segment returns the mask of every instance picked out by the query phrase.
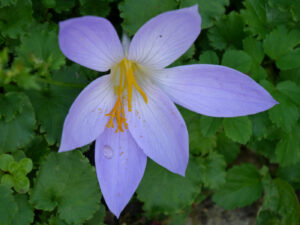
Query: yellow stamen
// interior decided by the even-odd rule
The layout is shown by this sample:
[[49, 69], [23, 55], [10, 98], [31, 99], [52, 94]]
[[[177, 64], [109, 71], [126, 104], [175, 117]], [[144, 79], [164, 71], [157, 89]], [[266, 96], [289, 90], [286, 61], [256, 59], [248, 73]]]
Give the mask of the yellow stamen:
[[[123, 124], [126, 130], [128, 128], [128, 124], [126, 122], [125, 114], [123, 105], [124, 97], [125, 96], [122, 96], [124, 90], [127, 89], [127, 91], [128, 111], [131, 112], [132, 108], [132, 103], [131, 105], [132, 97], [132, 91], [133, 87], [141, 94], [146, 104], [148, 102], [147, 97], [143, 90], [141, 88], [136, 81], [134, 76], [134, 72], [136, 69], [136, 64], [131, 61], [125, 58], [115, 67], [116, 71], [120, 73], [120, 79], [119, 84], [115, 87], [115, 91], [118, 96], [118, 97], [114, 106], [110, 113], [106, 114], [106, 116], [110, 116], [110, 119], [106, 125], [107, 128], [114, 128], [114, 119], [115, 117], [117, 123], [117, 127], [116, 132], [121, 131], [119, 132], [124, 132], [123, 126]], [[119, 75], [112, 72], [113, 77], [114, 76]]]

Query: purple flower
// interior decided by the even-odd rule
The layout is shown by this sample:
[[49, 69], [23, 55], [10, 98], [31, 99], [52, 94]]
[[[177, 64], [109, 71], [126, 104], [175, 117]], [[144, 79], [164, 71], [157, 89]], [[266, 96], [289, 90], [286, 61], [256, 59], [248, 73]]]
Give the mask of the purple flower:
[[268, 92], [249, 77], [236, 70], [227, 67], [216, 65], [193, 65], [165, 68], [182, 55], [192, 44], [200, 33], [201, 19], [196, 6], [160, 14], [149, 21], [138, 30], [131, 42], [126, 38], [122, 45], [115, 30], [109, 21], [104, 18], [88, 16], [66, 20], [60, 23], [59, 44], [62, 51], [69, 59], [88, 68], [101, 72], [110, 70], [109, 75], [102, 76], [91, 83], [83, 90], [73, 103], [65, 120], [59, 152], [68, 151], [88, 144], [96, 140], [95, 158], [97, 175], [104, 198], [110, 210], [118, 217], [135, 191], [144, 173], [148, 156], [153, 160], [170, 171], [184, 176], [189, 156], [189, 148], [188, 133], [184, 120], [175, 106], [174, 102], [200, 114], [217, 117], [229, 117], [242, 116], [257, 113], [268, 109], [277, 103]]

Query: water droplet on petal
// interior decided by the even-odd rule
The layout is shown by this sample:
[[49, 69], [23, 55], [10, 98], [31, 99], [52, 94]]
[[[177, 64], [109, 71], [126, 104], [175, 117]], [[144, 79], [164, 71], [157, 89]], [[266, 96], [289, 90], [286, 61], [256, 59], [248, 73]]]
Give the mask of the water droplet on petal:
[[110, 146], [106, 145], [103, 147], [103, 154], [106, 159], [111, 159], [113, 156], [113, 150]]

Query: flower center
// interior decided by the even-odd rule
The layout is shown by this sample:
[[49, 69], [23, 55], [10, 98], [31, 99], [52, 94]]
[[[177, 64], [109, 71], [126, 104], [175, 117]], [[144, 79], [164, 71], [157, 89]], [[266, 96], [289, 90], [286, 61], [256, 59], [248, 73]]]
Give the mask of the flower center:
[[133, 87], [141, 94], [146, 104], [147, 102], [147, 96], [138, 84], [135, 79], [134, 73], [137, 69], [137, 65], [133, 62], [125, 58], [121, 62], [112, 68], [111, 72], [114, 86], [114, 90], [118, 97], [114, 106], [110, 113], [105, 115], [111, 117], [106, 125], [107, 128], [114, 128], [114, 119], [116, 120], [117, 126], [116, 132], [121, 131], [119, 132], [124, 132], [123, 125], [126, 130], [128, 128], [127, 125], [123, 103], [125, 99], [124, 92], [127, 91], [128, 111], [131, 112], [132, 106], [131, 102], [132, 100], [132, 93]]

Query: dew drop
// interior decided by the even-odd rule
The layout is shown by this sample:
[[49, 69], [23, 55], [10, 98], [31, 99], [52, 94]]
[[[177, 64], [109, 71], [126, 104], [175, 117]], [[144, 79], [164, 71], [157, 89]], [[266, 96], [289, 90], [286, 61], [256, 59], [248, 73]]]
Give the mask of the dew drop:
[[103, 154], [106, 159], [111, 159], [113, 156], [113, 150], [110, 146], [106, 145], [103, 147]]

